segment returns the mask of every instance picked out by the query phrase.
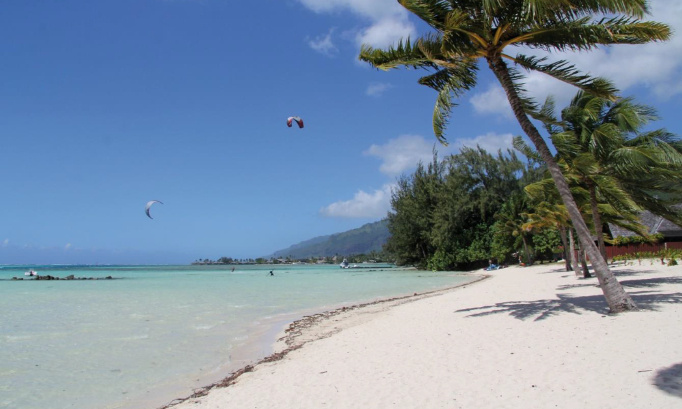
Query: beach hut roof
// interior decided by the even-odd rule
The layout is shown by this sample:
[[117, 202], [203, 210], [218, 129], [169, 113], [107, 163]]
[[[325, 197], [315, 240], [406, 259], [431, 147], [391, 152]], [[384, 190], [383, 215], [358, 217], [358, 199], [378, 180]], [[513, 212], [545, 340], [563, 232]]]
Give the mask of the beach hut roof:
[[[660, 216], [654, 214], [648, 211], [645, 211], [640, 214], [640, 221], [645, 227], [646, 225], [649, 234], [654, 234], [659, 233], [668, 238], [682, 238], [682, 227]], [[609, 228], [611, 231], [613, 237], [629, 237], [637, 235], [636, 233], [616, 225], [609, 223]], [[674, 206], [675, 209], [682, 210], [682, 204]]]

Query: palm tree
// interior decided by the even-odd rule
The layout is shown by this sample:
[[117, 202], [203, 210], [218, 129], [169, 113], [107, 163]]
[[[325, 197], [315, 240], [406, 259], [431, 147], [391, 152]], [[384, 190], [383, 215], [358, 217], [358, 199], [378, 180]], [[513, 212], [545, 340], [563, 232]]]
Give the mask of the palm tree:
[[[523, 253], [526, 265], [531, 265], [531, 254], [527, 236], [532, 230], [526, 226], [527, 221], [526, 204], [523, 196], [518, 194], [513, 194], [502, 206], [498, 212], [494, 216], [497, 221], [495, 224], [496, 229], [499, 233], [521, 239], [523, 247]], [[522, 259], [519, 256], [519, 261]]]
[[563, 207], [563, 209], [558, 205], [546, 201], [542, 201], [533, 207], [535, 212], [525, 214], [527, 221], [522, 227], [526, 230], [530, 230], [535, 231], [550, 228], [558, 230], [560, 235], [564, 251], [564, 258], [566, 265], [566, 271], [570, 271], [572, 263], [572, 253], [569, 252], [569, 245], [567, 231], [569, 228], [568, 216]]
[[[477, 61], [483, 58], [504, 90], [516, 118], [525, 133], [533, 143], [547, 165], [578, 234], [579, 239], [593, 264], [610, 310], [614, 313], [636, 309], [636, 305], [615, 278], [592, 241], [588, 229], [572, 196], [568, 185], [542, 136], [528, 116], [538, 108], [526, 97], [520, 81], [523, 77], [519, 71], [507, 65], [505, 59], [528, 71], [538, 71], [597, 95], [614, 99], [616, 90], [583, 74], [564, 60], [548, 63], [546, 59], [520, 54], [512, 55], [506, 50], [514, 46], [525, 46], [543, 51], [590, 50], [600, 45], [621, 44], [642, 44], [647, 42], [667, 40], [671, 33], [669, 27], [664, 24], [639, 20], [648, 12], [647, 0], [448, 0], [398, 0], [400, 4], [437, 31], [425, 35], [413, 43], [408, 39], [384, 51], [363, 45], [359, 58], [378, 68], [386, 70], [402, 66], [436, 70], [432, 74], [422, 77], [419, 82], [438, 91], [433, 120], [435, 135], [441, 142], [445, 142], [444, 132], [450, 112], [455, 105], [452, 97], [458, 97], [476, 85]], [[607, 15], [596, 22], [591, 18], [598, 15]]]
[[[679, 181], [682, 176], [682, 155], [674, 145], [674, 136], [663, 130], [644, 133], [640, 136], [640, 129], [647, 123], [656, 118], [654, 110], [648, 106], [635, 104], [631, 98], [624, 98], [615, 102], [579, 91], [568, 106], [561, 111], [561, 122], [553, 118], [553, 102], [549, 98], [542, 110], [544, 116], [550, 120], [549, 131], [561, 159], [589, 194], [590, 208], [600, 251], [606, 257], [599, 203], [604, 201], [623, 214], [631, 214], [644, 208], [671, 218], [679, 223], [682, 218], [672, 207], [681, 196], [682, 188]], [[632, 175], [654, 175], [644, 178], [633, 178]]]

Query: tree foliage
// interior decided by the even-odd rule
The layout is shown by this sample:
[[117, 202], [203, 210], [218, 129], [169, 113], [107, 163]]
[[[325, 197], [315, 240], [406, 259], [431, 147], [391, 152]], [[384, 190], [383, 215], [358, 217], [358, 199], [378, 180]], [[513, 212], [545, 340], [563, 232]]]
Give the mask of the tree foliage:
[[[541, 174], [535, 162], [528, 163], [520, 160], [513, 151], [499, 152], [495, 156], [480, 148], [463, 148], [459, 154], [450, 156], [439, 162], [436, 154], [428, 166], [420, 164], [414, 174], [400, 179], [392, 197], [393, 210], [389, 216], [389, 228], [391, 235], [386, 248], [394, 254], [399, 264], [411, 264], [435, 270], [463, 269], [486, 262], [492, 255], [491, 248], [497, 234], [503, 234], [493, 228], [497, 214], [510, 197], [523, 195], [524, 184]], [[503, 255], [495, 255], [499, 260]]]

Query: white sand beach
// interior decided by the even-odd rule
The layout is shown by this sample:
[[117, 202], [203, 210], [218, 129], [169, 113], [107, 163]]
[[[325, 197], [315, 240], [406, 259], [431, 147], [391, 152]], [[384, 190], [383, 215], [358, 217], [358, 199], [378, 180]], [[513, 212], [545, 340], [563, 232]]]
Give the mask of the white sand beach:
[[[589, 408], [682, 408], [682, 266], [669, 267], [647, 260], [640, 264], [614, 266], [613, 270], [642, 310], [610, 316], [596, 278], [582, 279], [565, 270], [562, 263], [507, 268], [491, 272], [489, 278], [453, 290], [356, 308], [323, 317], [311, 325], [299, 323], [302, 335], [289, 337], [289, 345], [294, 347], [280, 359], [259, 364], [235, 378], [228, 387], [212, 387], [205, 396], [190, 398], [171, 407], [175, 409], [282, 408]], [[282, 340], [275, 350], [284, 351], [288, 345]], [[481, 269], [476, 275], [489, 274]]]

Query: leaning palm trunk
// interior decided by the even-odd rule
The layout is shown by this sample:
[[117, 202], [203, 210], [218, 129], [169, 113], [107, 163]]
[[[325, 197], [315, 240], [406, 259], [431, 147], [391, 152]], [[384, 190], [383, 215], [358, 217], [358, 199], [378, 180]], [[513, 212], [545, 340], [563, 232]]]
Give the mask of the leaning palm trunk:
[[591, 262], [611, 312], [615, 313], [638, 309], [636, 305], [609, 269], [605, 260], [601, 255], [598, 248], [592, 240], [589, 230], [570, 191], [568, 184], [546, 143], [535, 126], [531, 122], [523, 108], [523, 103], [516, 90], [508, 68], [501, 56], [498, 54], [492, 57], [486, 57], [490, 68], [493, 72], [504, 89], [515, 116], [523, 130], [533, 143], [547, 166], [550, 172], [578, 236], [581, 247], [585, 251]]
[[597, 237], [599, 249], [601, 255], [605, 262], [608, 263], [604, 239], [603, 234], [603, 230], [600, 215], [599, 213], [595, 186], [593, 184], [589, 184], [590, 201], [593, 220], [595, 232]]

